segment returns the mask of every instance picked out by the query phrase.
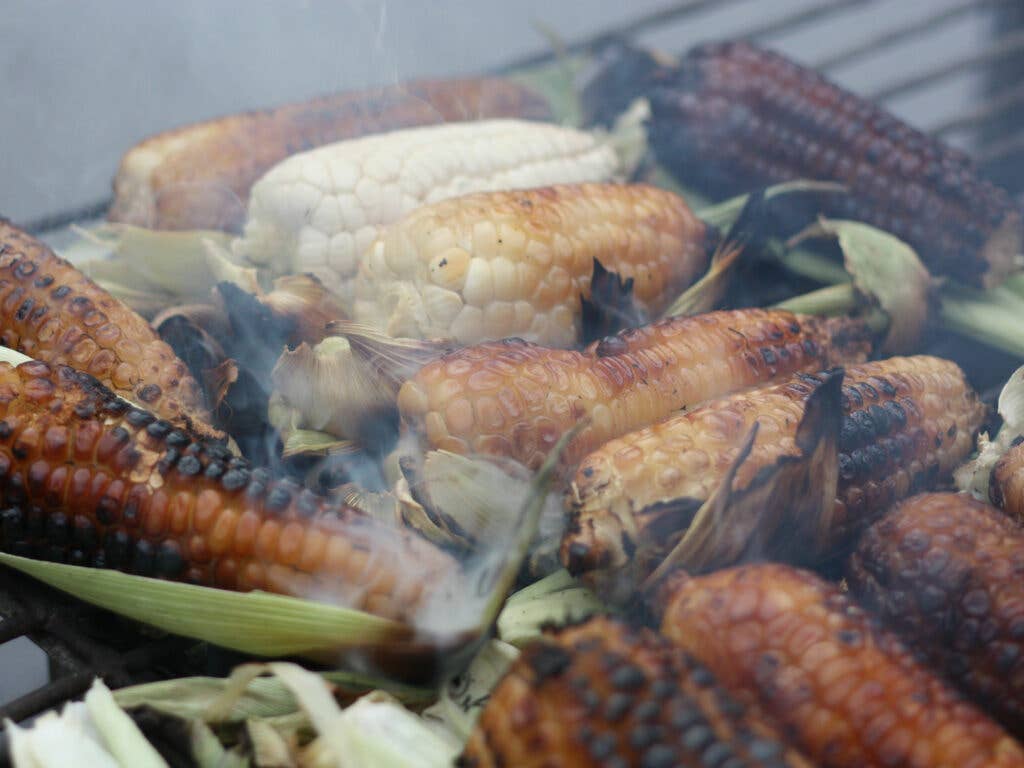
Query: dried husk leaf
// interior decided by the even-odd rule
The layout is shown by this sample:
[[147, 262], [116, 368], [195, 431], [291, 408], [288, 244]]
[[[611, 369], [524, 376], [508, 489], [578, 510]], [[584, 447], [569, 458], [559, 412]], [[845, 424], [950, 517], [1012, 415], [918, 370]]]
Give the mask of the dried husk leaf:
[[[699, 218], [724, 232], [732, 228], [749, 200], [750, 195], [740, 195], [712, 205], [700, 208], [696, 213]], [[775, 197], [788, 194], [813, 192], [822, 193], [843, 193], [846, 189], [844, 185], [833, 182], [806, 180], [794, 180], [767, 187], [764, 191], [764, 200], [770, 200]]]
[[610, 613], [613, 609], [601, 600], [590, 590], [579, 583], [563, 568], [509, 596], [497, 620], [497, 633], [500, 640], [520, 648], [541, 637], [544, 627], [561, 626], [578, 622], [592, 615]]
[[84, 702], [88, 711], [108, 750], [122, 766], [136, 766], [140, 768], [167, 768], [167, 763], [147, 740], [134, 722], [117, 704], [108, 688], [100, 679], [96, 679], [85, 697]]
[[332, 323], [347, 321], [348, 316], [339, 298], [326, 288], [318, 278], [309, 274], [281, 276], [275, 280], [271, 291], [258, 299], [278, 316], [292, 320], [296, 328], [292, 343], [304, 342], [317, 343], [330, 334], [328, 328]]
[[868, 302], [878, 305], [888, 315], [889, 325], [881, 350], [889, 354], [899, 354], [914, 350], [923, 333], [928, 320], [930, 300], [935, 282], [912, 248], [891, 234], [861, 222], [845, 220], [832, 220], [821, 217], [818, 222], [796, 238], [796, 243], [810, 237], [836, 237], [843, 253], [846, 270], [852, 276], [855, 287]]
[[976, 457], [964, 464], [955, 471], [954, 476], [957, 487], [980, 500], [988, 501], [991, 475], [995, 465], [1010, 448], [1014, 440], [1024, 433], [1024, 365], [1013, 372], [1001, 391], [998, 403], [998, 412], [1003, 421], [1001, 428], [993, 440], [986, 432], [978, 436], [978, 452]]
[[36, 718], [30, 726], [21, 726], [8, 719], [3, 720], [3, 730], [6, 736], [10, 759], [15, 768], [61, 768], [72, 765], [83, 768], [119, 768], [117, 761], [106, 749], [90, 718], [84, 703], [74, 702], [65, 705], [61, 712], [49, 711]]
[[127, 574], [122, 572], [41, 561], [0, 553], [0, 562], [87, 602], [171, 633], [195, 638], [254, 655], [269, 656], [299, 655], [402, 641], [409, 637], [410, 629], [402, 624], [360, 611], [284, 596], [260, 592], [242, 593]]

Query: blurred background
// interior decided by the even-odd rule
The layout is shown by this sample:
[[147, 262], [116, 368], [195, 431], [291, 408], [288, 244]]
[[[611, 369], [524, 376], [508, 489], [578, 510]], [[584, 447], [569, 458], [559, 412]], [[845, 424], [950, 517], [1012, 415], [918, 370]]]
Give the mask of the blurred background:
[[[3, 0], [0, 18], [0, 214], [29, 226], [61, 212], [100, 204], [106, 198], [120, 154], [133, 143], [159, 130], [239, 110], [269, 106], [330, 91], [394, 82], [416, 76], [479, 72], [551, 52], [548, 30], [567, 43], [593, 42], [617, 31], [677, 54], [699, 41], [730, 36], [752, 36], [809, 64], [824, 65], [831, 77], [863, 93], [884, 97], [894, 111], [923, 128], [938, 129], [954, 143], [970, 146], [981, 130], [977, 120], [959, 126], [989, 95], [989, 73], [997, 62], [1005, 72], [1024, 49], [1018, 24], [1024, 13], [1022, 0], [546, 0], [216, 0], [179, 0], [173, 3], [115, 0], [87, 4], [76, 0]], [[989, 109], [996, 118], [1024, 105], [1020, 84], [1015, 90]]]
[[[239, 110], [267, 107], [332, 91], [393, 83], [414, 77], [485, 72], [550, 57], [554, 37], [573, 50], [594, 48], [618, 34], [677, 55], [701, 40], [747, 36], [822, 70], [832, 79], [879, 101], [906, 120], [974, 153], [987, 172], [1018, 193], [1024, 186], [1020, 163], [1024, 147], [1024, 0], [431, 0], [178, 0], [174, 3], [137, 0], [0, 0], [0, 214], [39, 232], [103, 211], [120, 155], [134, 143], [158, 131]], [[30, 639], [8, 625], [0, 634], [12, 640], [0, 646], [0, 706], [43, 683], [48, 677], [48, 658]]]

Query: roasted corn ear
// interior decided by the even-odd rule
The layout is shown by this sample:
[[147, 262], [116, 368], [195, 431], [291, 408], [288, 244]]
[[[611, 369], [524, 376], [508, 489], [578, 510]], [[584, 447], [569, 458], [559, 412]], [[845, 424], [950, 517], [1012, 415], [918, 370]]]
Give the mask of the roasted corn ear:
[[571, 768], [594, 766], [642, 766], [646, 768], [668, 768], [672, 766], [810, 766], [809, 762], [792, 749], [756, 706], [739, 701], [704, 667], [648, 629], [637, 629], [612, 619], [597, 618], [546, 636], [527, 647], [492, 693], [459, 763], [463, 768], [496, 768], [500, 766]]
[[70, 365], [93, 376], [120, 395], [170, 420], [189, 418], [195, 427], [202, 428], [210, 419], [198, 385], [185, 365], [144, 319], [109, 294], [35, 238], [0, 220], [0, 309], [3, 315], [0, 343], [46, 363]]
[[717, 240], [714, 232], [691, 212], [683, 199], [674, 193], [648, 185], [584, 184], [471, 194], [418, 208], [386, 229], [365, 255], [356, 286], [356, 319], [397, 336], [416, 338], [452, 338], [464, 345], [514, 336], [545, 345], [567, 347], [581, 341], [581, 299], [589, 299], [595, 261], [622, 279], [632, 281], [634, 303], [649, 318], [659, 315], [679, 293], [704, 273]]
[[0, 363], [0, 506], [3, 510], [0, 537], [4, 550], [18, 555], [109, 568], [239, 591], [258, 589], [325, 600], [403, 620], [412, 617], [432, 580], [455, 566], [449, 557], [412, 535], [389, 528], [338, 501], [329, 501], [232, 455], [228, 449], [126, 402], [88, 375], [67, 367], [31, 362], [15, 367]]
[[429, 446], [463, 454], [476, 453], [511, 457], [532, 468], [538, 467], [562, 434], [582, 420], [589, 420], [563, 454], [563, 464], [570, 467], [590, 451], [610, 439], [719, 395], [785, 377], [796, 371], [811, 371], [864, 358], [869, 348], [866, 329], [857, 321], [799, 316], [783, 311], [748, 309], [669, 319], [604, 338], [580, 352], [551, 349], [513, 339], [464, 348], [427, 365], [401, 387], [397, 401], [405, 424], [424, 437]]
[[989, 489], [990, 498], [993, 503], [1018, 520], [1024, 522], [1024, 438], [1017, 438], [1012, 446], [997, 462], [992, 471]]
[[1024, 548], [1024, 528], [995, 509], [963, 494], [924, 494], [905, 501], [866, 531], [851, 559], [847, 579], [858, 600], [940, 672], [1018, 736], [1024, 732], [1024, 585], [1020, 578]]
[[652, 112], [649, 139], [660, 161], [689, 184], [701, 184], [712, 192], [727, 193], [799, 178], [837, 181], [848, 187], [848, 194], [823, 196], [818, 210], [834, 217], [866, 221], [899, 237], [916, 249], [932, 272], [991, 288], [1016, 268], [1016, 255], [1021, 252], [1021, 210], [1008, 193], [982, 178], [966, 155], [909, 126], [872, 103], [838, 87], [815, 72], [746, 42], [729, 42], [699, 46], [684, 57], [679, 67], [660, 69], [647, 93]]
[[588, 133], [551, 124], [512, 120], [491, 120], [414, 128], [335, 143], [290, 157], [275, 166], [253, 185], [243, 236], [231, 244], [235, 256], [279, 274], [310, 272], [349, 303], [352, 299], [354, 280], [363, 255], [383, 228], [418, 206], [477, 191], [524, 188], [563, 183], [610, 180], [619, 174], [619, 159], [611, 145]]
[[[575, 574], [599, 570], [610, 574], [630, 566], [640, 578], [648, 565], [664, 557], [685, 531], [700, 508], [716, 490], [739, 455], [755, 422], [759, 429], [750, 454], [737, 471], [734, 484], [742, 489], [782, 456], [797, 454], [796, 435], [809, 399], [824, 377], [800, 373], [787, 382], [707, 402], [700, 407], [608, 442], [581, 460], [567, 496], [570, 516], [561, 551], [563, 563]], [[838, 444], [838, 496], [820, 552], [804, 541], [805, 557], [818, 559], [840, 548], [894, 501], [942, 482], [972, 450], [974, 437], [986, 410], [954, 362], [919, 355], [847, 367], [841, 398], [843, 417]]]
[[240, 230], [251, 186], [266, 171], [287, 156], [327, 144], [372, 133], [441, 122], [506, 117], [543, 120], [551, 117], [547, 102], [526, 87], [504, 79], [482, 78], [458, 80], [423, 80], [381, 89], [341, 93], [272, 109], [232, 115], [163, 132], [136, 145], [123, 156], [113, 184], [115, 197], [107, 218], [112, 221], [166, 230], [207, 229]]
[[910, 768], [956, 768], [1024, 765], [1024, 750], [1002, 728], [952, 690], [938, 676], [916, 662], [909, 651], [835, 587], [812, 574], [779, 564], [761, 564], [720, 571], [702, 577], [677, 579], [666, 586], [662, 632], [707, 667], [733, 694], [752, 696], [779, 723], [794, 745], [816, 764], [829, 768], [861, 768], [865, 766], [898, 766]]

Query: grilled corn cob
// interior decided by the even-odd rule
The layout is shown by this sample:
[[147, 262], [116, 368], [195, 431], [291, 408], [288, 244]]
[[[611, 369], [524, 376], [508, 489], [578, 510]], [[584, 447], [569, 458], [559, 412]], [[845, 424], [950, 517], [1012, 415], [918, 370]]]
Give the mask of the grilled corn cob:
[[734, 694], [754, 696], [812, 762], [828, 768], [895, 766], [910, 768], [971, 768], [1024, 765], [1024, 751], [1009, 735], [913, 659], [905, 647], [833, 586], [808, 573], [775, 563], [731, 569], [670, 584], [661, 628], [664, 634], [707, 666]]
[[[730, 469], [755, 421], [760, 427], [751, 455], [738, 470], [735, 485], [748, 486], [756, 474], [782, 456], [798, 453], [795, 438], [809, 396], [821, 382], [821, 376], [798, 374], [787, 382], [709, 402], [698, 408], [608, 442], [581, 460], [568, 494], [570, 517], [561, 551], [563, 561], [574, 574], [598, 570], [614, 572], [629, 566], [637, 577], [668, 552]], [[810, 560], [831, 554], [893, 501], [941, 482], [972, 450], [974, 436], [984, 416], [984, 408], [955, 363], [921, 355], [849, 366], [841, 394], [844, 416], [839, 442], [839, 488], [824, 552], [803, 551]]]
[[290, 157], [273, 168], [253, 186], [243, 236], [231, 245], [235, 255], [277, 273], [310, 272], [347, 301], [352, 299], [353, 282], [362, 256], [378, 235], [381, 227], [392, 223], [419, 205], [477, 191], [533, 187], [547, 184], [610, 180], [619, 172], [618, 158], [611, 146], [586, 133], [554, 125], [512, 120], [494, 120], [414, 128], [341, 142]]
[[720, 193], [799, 178], [831, 180], [846, 184], [850, 194], [824, 197], [820, 210], [836, 217], [863, 220], [891, 232], [915, 247], [932, 271], [949, 275], [973, 284], [996, 285], [1015, 268], [1016, 255], [1021, 251], [1021, 209], [1005, 191], [982, 179], [968, 157], [902, 122], [880, 108], [779, 55], [759, 49], [744, 41], [699, 46], [686, 56], [678, 69], [662, 69], [647, 94], [652, 108], [650, 140], [660, 161], [691, 184], [697, 183]]
[[1024, 564], [1024, 528], [991, 507], [964, 495], [950, 494], [922, 494], [903, 503], [867, 530], [850, 560], [849, 583], [863, 605], [877, 615], [913, 649], [1019, 737], [1024, 731], [1024, 585], [1019, 577]]
[[265, 469], [255, 469], [223, 447], [121, 400], [90, 376], [68, 367], [31, 362], [15, 367], [0, 363], [0, 508], [4, 509], [0, 534], [3, 549], [18, 555], [110, 568], [240, 591], [257, 589], [330, 600], [397, 619], [410, 619], [433, 580], [455, 563], [421, 539], [389, 529], [344, 504], [323, 499], [288, 480], [274, 481]]
[[477, 193], [418, 208], [387, 229], [366, 254], [356, 284], [356, 318], [395, 336], [418, 338], [452, 338], [464, 344], [515, 336], [538, 343], [567, 348], [580, 340], [580, 298], [588, 299], [595, 261], [633, 283], [633, 297], [648, 317], [658, 315], [679, 292], [705, 271], [717, 239], [676, 194], [647, 185], [580, 184], [526, 190]]
[[739, 702], [702, 666], [648, 629], [635, 629], [615, 620], [598, 618], [545, 637], [526, 648], [490, 696], [459, 765], [489, 768], [500, 766], [571, 768], [590, 766], [640, 766], [656, 768], [675, 766], [809, 766], [809, 762], [795, 752], [756, 707]]
[[748, 309], [669, 319], [607, 337], [580, 352], [550, 349], [514, 339], [461, 349], [427, 365], [402, 386], [397, 400], [403, 421], [434, 447], [462, 454], [478, 453], [511, 457], [532, 468], [538, 467], [560, 436], [583, 419], [590, 420], [565, 451], [563, 462], [567, 467], [607, 440], [718, 395], [784, 377], [798, 370], [817, 370], [837, 363], [861, 359], [869, 350], [865, 328], [855, 321], [798, 316], [782, 311]]
[[1020, 521], [1024, 521], [1024, 438], [1018, 438], [1015, 444], [998, 460], [992, 471], [989, 493], [993, 503]]
[[0, 219], [0, 310], [3, 316], [0, 343], [50, 364], [67, 364], [91, 374], [119, 394], [170, 420], [188, 416], [199, 429], [210, 419], [199, 388], [186, 366], [145, 320], [103, 290], [67, 262], [57, 257], [46, 245]]
[[505, 117], [546, 120], [551, 114], [546, 102], [529, 89], [508, 80], [483, 78], [460, 80], [425, 80], [377, 90], [343, 93], [262, 111], [241, 113], [160, 133], [131, 148], [123, 157], [113, 184], [115, 196], [108, 219], [156, 229], [220, 229], [235, 231], [241, 227], [250, 188], [261, 175], [286, 156], [318, 146], [371, 133], [440, 122]]

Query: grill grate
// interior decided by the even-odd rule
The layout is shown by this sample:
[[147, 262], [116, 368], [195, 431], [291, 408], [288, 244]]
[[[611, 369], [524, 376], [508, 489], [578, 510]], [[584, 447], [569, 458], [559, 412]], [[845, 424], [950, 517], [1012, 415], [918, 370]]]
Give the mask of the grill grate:
[[[676, 52], [701, 39], [748, 36], [822, 69], [841, 82], [894, 108], [966, 77], [977, 77], [979, 86], [971, 90], [967, 103], [953, 103], [947, 114], [932, 119], [908, 109], [896, 112], [975, 154], [984, 171], [1019, 194], [1024, 188], [1024, 120], [1015, 119], [1024, 96], [1024, 4], [1016, 0], [825, 0], [752, 4], [751, 0], [679, 0], [624, 24], [566, 44], [567, 52], [597, 51], [618, 39], [632, 39]], [[232, 659], [202, 645], [179, 639], [154, 636], [105, 612], [79, 604], [17, 573], [0, 569], [0, 643], [27, 636], [47, 654], [52, 682], [0, 707], [0, 716], [20, 721], [83, 693], [95, 675], [104, 676], [113, 687], [178, 675], [223, 673]], [[798, 42], [838, 28], [849, 14], [870, 13], [885, 21], [873, 35], [816, 55]], [[885, 57], [897, 57], [930, 44], [934, 59], [922, 69], [906, 72], [894, 69], [875, 82], [855, 81], [848, 73]], [[58, 212], [27, 225], [32, 232], [51, 233], [69, 224], [102, 215], [107, 200], [84, 208]], [[938, 40], [965, 23], [983, 35], [981, 41], [967, 39], [954, 51]], [[510, 63], [511, 68], [550, 61], [554, 56], [549, 51]], [[6, 762], [0, 733], [0, 765]], [[916, 7], [917, 15], [902, 12]]]

